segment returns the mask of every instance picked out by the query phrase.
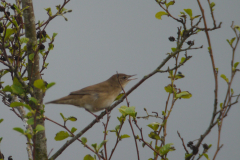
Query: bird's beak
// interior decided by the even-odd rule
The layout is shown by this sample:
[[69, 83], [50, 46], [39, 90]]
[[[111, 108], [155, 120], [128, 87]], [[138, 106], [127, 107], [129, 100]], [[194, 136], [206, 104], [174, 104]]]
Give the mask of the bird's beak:
[[136, 76], [136, 74], [134, 75], [128, 75], [128, 81], [134, 80], [138, 78], [134, 78], [130, 79], [131, 77]]

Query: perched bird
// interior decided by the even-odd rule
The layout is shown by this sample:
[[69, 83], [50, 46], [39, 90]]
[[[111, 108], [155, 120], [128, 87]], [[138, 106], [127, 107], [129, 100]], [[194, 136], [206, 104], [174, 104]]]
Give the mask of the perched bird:
[[66, 104], [73, 105], [79, 107], [84, 108], [95, 116], [92, 112], [96, 112], [108, 108], [113, 102], [122, 90], [121, 86], [124, 88], [127, 84], [130, 81], [135, 79], [137, 78], [131, 79], [130, 80], [131, 77], [136, 75], [128, 75], [121, 73], [119, 73], [112, 76], [107, 80], [97, 84], [89, 86], [79, 90], [70, 93], [69, 95], [56, 100], [51, 101], [46, 103], [47, 104], [51, 103], [56, 104]]

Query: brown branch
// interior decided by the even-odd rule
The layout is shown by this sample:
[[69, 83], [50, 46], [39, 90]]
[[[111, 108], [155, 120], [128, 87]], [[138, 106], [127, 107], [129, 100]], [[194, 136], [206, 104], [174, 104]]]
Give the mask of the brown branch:
[[[76, 136], [66, 127], [65, 123], [66, 124], [64, 121], [64, 125], [62, 125], [55, 121], [45, 116], [44, 118], [49, 121], [56, 124], [57, 125], [65, 129], [73, 136]], [[86, 144], [84, 146], [87, 148], [99, 157], [101, 157], [103, 160], [104, 158], [96, 152]], [[83, 142], [79, 139], [77, 139], [78, 141], [82, 143]], [[48, 156], [49, 158], [49, 155]]]
[[[103, 122], [104, 130], [104, 140], [106, 140], [107, 133], [107, 129], [109, 121], [111, 116], [110, 117], [108, 112], [107, 115], [107, 121], [105, 125]], [[107, 160], [108, 158], [107, 157], [107, 153], [106, 142], [104, 145], [105, 159]]]
[[184, 143], [184, 141], [179, 132], [177, 130], [178, 135], [182, 142], [182, 144], [187, 154], [189, 154], [189, 153]]

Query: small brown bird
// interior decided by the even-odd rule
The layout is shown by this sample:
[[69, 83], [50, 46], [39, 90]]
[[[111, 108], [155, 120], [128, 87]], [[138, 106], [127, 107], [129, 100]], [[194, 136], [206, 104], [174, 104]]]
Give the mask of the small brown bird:
[[107, 80], [103, 82], [75, 91], [70, 93], [69, 95], [53, 101], [47, 102], [46, 104], [52, 103], [55, 104], [66, 104], [73, 105], [79, 107], [84, 108], [91, 113], [99, 111], [109, 107], [113, 102], [122, 90], [121, 86], [124, 88], [127, 84], [130, 81], [135, 79], [137, 78], [131, 79], [129, 78], [136, 75], [128, 75], [120, 73], [112, 76]]

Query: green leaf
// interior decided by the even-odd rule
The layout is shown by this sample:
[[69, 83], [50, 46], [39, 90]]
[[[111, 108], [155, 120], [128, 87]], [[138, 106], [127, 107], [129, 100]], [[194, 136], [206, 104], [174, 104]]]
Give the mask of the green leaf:
[[48, 8], [44, 8], [47, 12], [49, 15], [50, 16], [52, 16], [52, 12], [50, 7]]
[[183, 64], [184, 60], [185, 62], [186, 57], [182, 57], [180, 63], [181, 64]]
[[133, 106], [131, 107], [127, 107], [125, 111], [126, 113], [127, 114], [133, 117], [133, 118], [137, 118], [136, 117], [135, 107]]
[[161, 139], [157, 133], [155, 132], [150, 132], [150, 134], [148, 134], [149, 137], [153, 139], [160, 140], [161, 140]]
[[221, 74], [220, 77], [224, 79], [228, 84], [229, 80], [224, 74], [223, 74]]
[[23, 77], [22, 79], [23, 81], [27, 81], [28, 79], [28, 77]]
[[0, 123], [2, 123], [4, 119], [0, 119]]
[[22, 128], [16, 127], [12, 129], [24, 135], [25, 132]]
[[[197, 15], [193, 17], [190, 19], [192, 20], [201, 16], [202, 15]], [[200, 29], [200, 31], [201, 31], [201, 30]], [[198, 32], [199, 32], [199, 31], [198, 30]]]
[[161, 147], [159, 151], [159, 152], [161, 156], [166, 155], [169, 151], [173, 151], [176, 150], [172, 147], [173, 143], [168, 143], [170, 144], [167, 144]]
[[163, 11], [161, 11], [157, 13], [156, 14], [155, 16], [156, 18], [161, 20], [161, 18], [163, 15], [167, 15], [169, 14]]
[[62, 113], [60, 113], [60, 114], [64, 121], [66, 120], [66, 119]]
[[192, 153], [189, 154], [185, 153], [185, 159], [187, 159], [193, 155]]
[[124, 94], [125, 93], [120, 93], [115, 99], [114, 101], [116, 101], [120, 99]]
[[131, 137], [130, 136], [126, 134], [124, 134], [120, 136], [120, 139], [127, 138]]
[[176, 48], [171, 48], [172, 52], [175, 52], [176, 50]]
[[170, 83], [169, 85], [164, 87], [165, 91], [169, 93], [173, 93], [173, 89]]
[[22, 87], [15, 84], [14, 83], [11, 87], [12, 92], [16, 94], [20, 94], [19, 95], [24, 93], [24, 89]]
[[234, 90], [231, 88], [231, 94], [233, 95], [234, 94]]
[[33, 103], [38, 104], [38, 100], [33, 97], [30, 97], [29, 100], [30, 101], [35, 102]]
[[74, 127], [72, 127], [71, 132], [74, 133], [77, 129]]
[[186, 77], [181, 73], [179, 73], [175, 75], [175, 78], [176, 80], [179, 79]]
[[5, 86], [2, 90], [2, 91], [7, 92], [11, 92], [12, 93], [13, 92], [10, 86], [9, 85]]
[[54, 45], [50, 43], [49, 46], [48, 51], [53, 50], [54, 46]]
[[97, 147], [97, 153], [102, 147], [103, 146], [107, 143], [108, 140], [103, 140]]
[[52, 39], [53, 38], [54, 39], [57, 35], [59, 33], [53, 33]]
[[192, 9], [191, 9], [187, 8], [189, 9], [184, 9], [184, 10], [190, 17], [191, 19], [192, 17]]
[[33, 53], [32, 52], [29, 56], [29, 60], [33, 61], [34, 57], [35, 54]]
[[211, 10], [213, 11], [214, 9], [212, 8], [216, 5], [215, 4], [214, 2], [211, 2], [210, 5]]
[[208, 160], [210, 160], [210, 157], [209, 159], [208, 154], [204, 153], [203, 152], [204, 157]]
[[45, 83], [42, 79], [38, 79], [34, 81], [34, 86], [39, 89], [45, 90], [46, 89], [45, 84]]
[[235, 24], [234, 29], [237, 29], [240, 33], [240, 26], [236, 25]]
[[95, 144], [91, 144], [91, 145], [97, 153], [97, 143], [93, 143]]
[[117, 118], [119, 121], [121, 125], [125, 120], [126, 118], [126, 116], [120, 116], [122, 117], [117, 117]]
[[10, 105], [10, 107], [14, 107], [23, 106], [27, 108], [29, 110], [31, 110], [31, 107], [27, 104], [20, 102], [12, 102]]
[[237, 63], [234, 63], [234, 68], [236, 69], [239, 64], [239, 62], [235, 62]]
[[85, 145], [87, 142], [87, 138], [86, 137], [82, 137], [81, 140], [83, 145]]
[[52, 83], [48, 83], [47, 88], [48, 89], [55, 85], [57, 83], [53, 82], [50, 82]]
[[85, 156], [83, 160], [97, 160], [94, 158], [89, 154]]
[[23, 43], [28, 43], [29, 39], [30, 38], [22, 37], [20, 40], [21, 45]]
[[70, 117], [68, 117], [67, 120], [73, 121], [77, 121], [77, 118], [76, 118], [72, 116]]
[[0, 144], [1, 142], [3, 138], [4, 137], [0, 137]]
[[169, 3], [165, 3], [167, 10], [170, 5], [174, 5], [175, 1], [170, 1]]
[[157, 122], [153, 122], [147, 125], [147, 126], [154, 130], [155, 131], [157, 131], [159, 127], [161, 124]]
[[27, 123], [30, 125], [33, 125], [34, 123], [34, 118], [33, 117], [29, 119], [28, 119]]
[[57, 133], [54, 139], [57, 141], [60, 141], [65, 139], [69, 137], [71, 135], [67, 134], [69, 133], [65, 131], [61, 131]]
[[223, 103], [220, 103], [220, 108], [222, 111], [222, 107]]
[[8, 40], [11, 35], [15, 33], [16, 33], [17, 29], [16, 28], [10, 29], [12, 28], [8, 28], [6, 31], [5, 38], [5, 40]]
[[45, 127], [39, 124], [38, 124], [35, 129], [35, 130], [39, 132], [40, 131], [46, 130], [45, 129]]
[[127, 115], [125, 111], [126, 109], [127, 108], [129, 107], [125, 106], [120, 106], [122, 107], [118, 108], [119, 112], [124, 116], [126, 116]]
[[232, 37], [230, 44], [231, 42], [231, 46], [234, 41], [235, 41], [236, 37], [234, 37], [233, 39]]
[[181, 92], [176, 94], [176, 98], [181, 98], [188, 99], [192, 97], [192, 94], [187, 91], [183, 91]]

